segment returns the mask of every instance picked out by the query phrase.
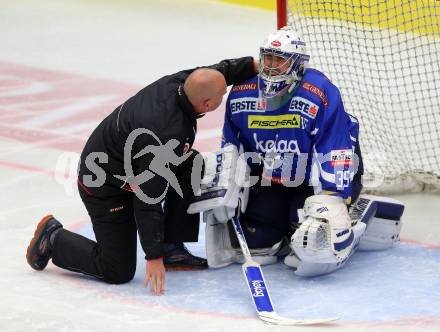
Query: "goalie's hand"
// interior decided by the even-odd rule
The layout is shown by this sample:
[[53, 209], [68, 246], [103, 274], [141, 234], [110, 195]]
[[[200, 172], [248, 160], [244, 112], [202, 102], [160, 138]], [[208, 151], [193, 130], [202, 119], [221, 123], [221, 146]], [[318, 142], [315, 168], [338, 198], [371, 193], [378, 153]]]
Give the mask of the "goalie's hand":
[[164, 285], [165, 287], [165, 268], [163, 263], [163, 259], [161, 256], [160, 258], [148, 260], [146, 263], [146, 275], [144, 281], [144, 288], [147, 288], [148, 285], [150, 285], [150, 289], [152, 294], [156, 295], [160, 295], [164, 294], [165, 290]]

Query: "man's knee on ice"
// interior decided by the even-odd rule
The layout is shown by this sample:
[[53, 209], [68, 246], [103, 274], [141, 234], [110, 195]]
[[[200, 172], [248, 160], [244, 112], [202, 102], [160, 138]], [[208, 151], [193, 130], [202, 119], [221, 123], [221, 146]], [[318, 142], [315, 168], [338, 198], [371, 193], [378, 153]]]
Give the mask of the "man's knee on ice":
[[121, 284], [130, 282], [134, 277], [136, 270], [136, 264], [109, 264], [103, 271], [103, 280], [108, 283], [113, 284]]

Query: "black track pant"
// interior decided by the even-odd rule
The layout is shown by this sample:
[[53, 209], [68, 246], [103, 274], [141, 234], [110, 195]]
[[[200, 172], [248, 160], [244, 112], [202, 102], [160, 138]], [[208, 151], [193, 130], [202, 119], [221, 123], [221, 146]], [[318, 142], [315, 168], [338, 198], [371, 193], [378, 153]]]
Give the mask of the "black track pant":
[[[124, 283], [133, 279], [136, 268], [137, 244], [137, 229], [134, 217], [133, 206], [134, 194], [115, 188], [104, 188], [107, 195], [100, 197], [87, 195], [82, 188], [79, 188], [80, 195], [90, 216], [96, 238], [96, 242], [67, 230], [63, 229], [58, 232], [54, 240], [52, 262], [62, 268], [94, 276], [108, 283]], [[180, 175], [176, 174], [184, 194], [184, 200], [173, 190], [169, 190], [166, 196], [164, 205], [165, 223], [165, 243], [188, 242], [197, 241], [199, 228], [199, 214], [189, 215], [185, 212], [192, 198], [190, 187], [190, 173], [185, 171]]]

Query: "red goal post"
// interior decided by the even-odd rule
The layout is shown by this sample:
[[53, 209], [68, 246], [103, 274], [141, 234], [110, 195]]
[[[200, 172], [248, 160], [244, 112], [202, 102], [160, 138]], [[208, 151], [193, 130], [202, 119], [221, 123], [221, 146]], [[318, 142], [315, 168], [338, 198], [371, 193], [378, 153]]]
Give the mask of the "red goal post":
[[287, 0], [277, 0], [276, 8], [277, 10], [277, 29], [279, 29], [287, 25]]

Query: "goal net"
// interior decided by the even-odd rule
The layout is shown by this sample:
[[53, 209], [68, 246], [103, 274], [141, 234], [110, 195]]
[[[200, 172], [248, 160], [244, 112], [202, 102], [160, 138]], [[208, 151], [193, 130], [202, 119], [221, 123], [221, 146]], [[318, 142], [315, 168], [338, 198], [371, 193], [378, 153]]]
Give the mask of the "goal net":
[[286, 23], [292, 26], [303, 36], [309, 47], [311, 56], [310, 66], [322, 71], [340, 88], [346, 110], [358, 118], [360, 123], [360, 141], [365, 167], [364, 186], [367, 191], [381, 193], [429, 190], [440, 191], [440, 1], [414, 0], [292, 0], [278, 1], [278, 23], [280, 27]]

